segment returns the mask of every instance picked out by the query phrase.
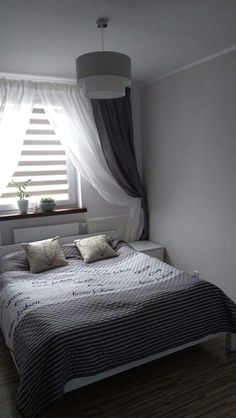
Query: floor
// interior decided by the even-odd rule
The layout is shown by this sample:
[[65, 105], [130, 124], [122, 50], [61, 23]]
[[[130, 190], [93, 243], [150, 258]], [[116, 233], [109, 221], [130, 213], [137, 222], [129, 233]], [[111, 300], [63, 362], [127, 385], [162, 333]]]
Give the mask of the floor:
[[[54, 404], [42, 418], [157, 418], [236, 418], [236, 353], [226, 353], [224, 337], [221, 337], [216, 339], [135, 369], [100, 382], [66, 395], [63, 400]], [[18, 377], [12, 360], [2, 340], [0, 338], [0, 418], [21, 418], [15, 407], [15, 394], [17, 389]]]

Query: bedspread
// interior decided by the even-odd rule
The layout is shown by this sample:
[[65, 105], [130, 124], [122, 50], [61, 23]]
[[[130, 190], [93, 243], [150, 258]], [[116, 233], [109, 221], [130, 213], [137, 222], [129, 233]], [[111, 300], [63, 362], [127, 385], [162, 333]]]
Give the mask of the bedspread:
[[13, 352], [20, 375], [20, 381], [17, 397], [17, 406], [25, 417], [36, 417], [42, 415], [43, 410], [48, 404], [62, 396], [65, 383], [74, 378], [90, 376], [135, 360], [220, 332], [236, 332], [236, 308], [232, 301], [216, 286], [180, 271], [156, 259], [132, 250], [129, 246], [122, 244], [119, 250], [119, 257], [86, 265], [80, 260], [70, 260], [68, 266], [33, 275], [28, 271], [13, 271], [5, 272], [0, 275], [0, 299], [1, 313], [0, 324], [7, 344]]

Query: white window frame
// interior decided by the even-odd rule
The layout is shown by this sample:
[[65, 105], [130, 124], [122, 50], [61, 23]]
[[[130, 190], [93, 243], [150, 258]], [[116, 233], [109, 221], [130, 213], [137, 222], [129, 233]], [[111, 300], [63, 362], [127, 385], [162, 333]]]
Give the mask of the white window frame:
[[[71, 161], [66, 154], [66, 165], [68, 181], [68, 191], [69, 199], [65, 200], [56, 200], [56, 206], [59, 208], [73, 207], [81, 207], [81, 186], [80, 177]], [[15, 203], [7, 204], [0, 204], [0, 212], [16, 211], [18, 209], [17, 202], [17, 196]], [[39, 206], [39, 201], [33, 198], [29, 199], [29, 209], [33, 209], [35, 206]], [[42, 106], [43, 109], [43, 103]], [[55, 131], [55, 126], [54, 129]], [[59, 139], [60, 141], [60, 136]]]
[[[79, 203], [80, 201], [81, 200], [76, 197], [78, 196], [79, 198], [80, 194], [79, 195], [78, 190], [80, 190], [80, 176], [78, 175], [77, 174], [75, 169], [73, 165], [69, 160], [67, 157], [67, 162], [66, 164], [67, 168], [68, 180], [68, 184], [69, 188], [68, 189], [69, 199], [67, 200], [56, 200], [56, 204], [57, 208], [63, 207], [63, 208], [76, 206], [77, 207], [81, 207]], [[15, 203], [11, 204], [0, 204], [0, 212], [3, 212], [14, 211], [18, 210], [17, 201], [17, 197]], [[31, 199], [30, 201], [29, 199], [29, 209], [34, 209], [35, 206], [39, 206], [39, 200], [35, 201]]]

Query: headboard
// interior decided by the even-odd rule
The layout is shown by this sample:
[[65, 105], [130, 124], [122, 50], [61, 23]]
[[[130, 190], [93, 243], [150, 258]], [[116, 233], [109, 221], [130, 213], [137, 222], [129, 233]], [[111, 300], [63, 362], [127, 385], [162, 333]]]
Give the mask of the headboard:
[[[80, 234], [69, 236], [64, 237], [60, 237], [60, 241], [62, 244], [67, 243], [73, 242], [76, 239], [80, 238], [84, 238], [96, 235], [111, 235], [115, 237], [119, 236], [118, 232], [115, 230], [112, 230], [108, 231], [102, 231], [86, 234], [84, 234], [80, 235]], [[4, 255], [14, 252], [18, 251], [22, 251], [22, 246], [19, 242], [19, 244], [15, 244], [9, 245], [0, 246], [0, 258]], [[26, 239], [22, 242], [30, 242], [30, 241]], [[55, 236], [55, 234], [51, 234], [51, 237]], [[40, 237], [39, 240], [41, 239]], [[35, 241], [37, 240], [36, 238]]]

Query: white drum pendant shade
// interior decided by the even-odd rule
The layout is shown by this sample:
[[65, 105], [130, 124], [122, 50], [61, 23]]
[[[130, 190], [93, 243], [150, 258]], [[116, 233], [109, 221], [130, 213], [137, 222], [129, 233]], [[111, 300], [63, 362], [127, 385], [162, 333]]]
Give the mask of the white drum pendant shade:
[[125, 88], [131, 84], [131, 61], [130, 57], [122, 53], [106, 51], [99, 51], [97, 52], [88, 53], [80, 56], [76, 59], [76, 69], [78, 86], [84, 89], [85, 96], [89, 98], [100, 99], [108, 99], [121, 97], [125, 95]]

